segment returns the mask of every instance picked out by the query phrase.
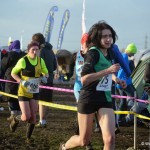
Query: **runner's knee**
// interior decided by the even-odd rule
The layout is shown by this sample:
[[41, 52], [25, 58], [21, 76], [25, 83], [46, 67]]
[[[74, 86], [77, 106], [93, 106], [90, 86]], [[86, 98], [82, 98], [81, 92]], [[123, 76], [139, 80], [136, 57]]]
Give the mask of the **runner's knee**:
[[105, 146], [106, 145], [113, 145], [115, 142], [115, 137], [113, 135], [109, 135], [111, 136], [107, 136], [106, 138], [103, 138]]

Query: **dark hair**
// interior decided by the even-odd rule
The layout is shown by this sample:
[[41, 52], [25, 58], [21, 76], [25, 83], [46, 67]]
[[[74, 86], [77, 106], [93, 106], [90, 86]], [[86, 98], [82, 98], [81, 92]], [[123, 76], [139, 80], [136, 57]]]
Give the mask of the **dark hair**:
[[28, 51], [31, 47], [36, 46], [39, 48], [40, 48], [40, 47], [39, 43], [35, 41], [31, 41], [28, 45], [27, 47]]
[[117, 38], [118, 38], [116, 33], [113, 28], [104, 21], [99, 21], [99, 22], [93, 25], [90, 29], [88, 33], [88, 38], [86, 42], [87, 47], [89, 48], [93, 46], [95, 46], [99, 48], [102, 48], [103, 47], [100, 42], [100, 41], [102, 37], [102, 30], [107, 29], [109, 29], [111, 31], [113, 40], [113, 44], [114, 44]]
[[37, 33], [32, 36], [32, 40], [38, 42], [40, 45], [45, 43], [45, 39], [42, 33]]

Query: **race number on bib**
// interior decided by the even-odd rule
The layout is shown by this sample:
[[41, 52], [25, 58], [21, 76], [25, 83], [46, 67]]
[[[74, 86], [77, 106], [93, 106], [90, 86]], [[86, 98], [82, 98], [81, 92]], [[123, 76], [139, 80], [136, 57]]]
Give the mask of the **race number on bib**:
[[27, 80], [31, 83], [30, 84], [28, 87], [28, 92], [31, 93], [39, 93], [39, 78], [34, 78], [36, 79], [31, 79]]
[[104, 76], [101, 81], [100, 81], [96, 87], [96, 90], [99, 91], [111, 91], [112, 81], [112, 74], [111, 74]]

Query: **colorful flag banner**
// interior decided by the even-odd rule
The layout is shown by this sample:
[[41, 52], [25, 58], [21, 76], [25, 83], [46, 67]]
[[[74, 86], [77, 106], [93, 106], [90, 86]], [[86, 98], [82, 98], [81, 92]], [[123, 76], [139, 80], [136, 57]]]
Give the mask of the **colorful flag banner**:
[[64, 31], [69, 20], [70, 15], [70, 11], [69, 10], [65, 10], [62, 20], [62, 21], [59, 34], [57, 46], [57, 49], [60, 50], [62, 45], [64, 33]]
[[50, 40], [52, 32], [54, 21], [54, 12], [58, 11], [58, 7], [57, 6], [53, 6], [50, 10], [46, 19], [46, 21], [44, 27], [43, 34], [45, 38], [46, 43], [47, 42], [50, 42]]

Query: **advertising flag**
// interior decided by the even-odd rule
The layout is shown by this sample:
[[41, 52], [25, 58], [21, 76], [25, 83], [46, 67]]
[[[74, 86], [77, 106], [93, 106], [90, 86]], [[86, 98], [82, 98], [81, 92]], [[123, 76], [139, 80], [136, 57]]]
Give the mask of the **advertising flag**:
[[50, 10], [46, 19], [45, 26], [44, 24], [43, 34], [45, 38], [46, 43], [47, 42], [50, 42], [50, 40], [52, 32], [54, 21], [54, 12], [58, 11], [58, 7], [57, 6], [53, 6]]
[[60, 50], [62, 45], [64, 33], [66, 26], [69, 20], [70, 15], [70, 11], [68, 9], [66, 10], [65, 11], [63, 15], [62, 21], [59, 34], [57, 46], [57, 49]]

